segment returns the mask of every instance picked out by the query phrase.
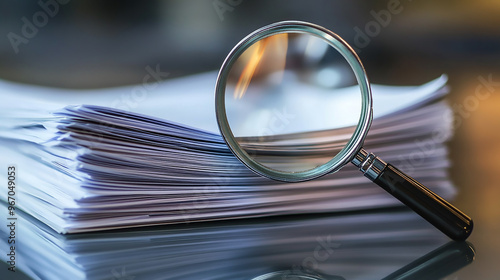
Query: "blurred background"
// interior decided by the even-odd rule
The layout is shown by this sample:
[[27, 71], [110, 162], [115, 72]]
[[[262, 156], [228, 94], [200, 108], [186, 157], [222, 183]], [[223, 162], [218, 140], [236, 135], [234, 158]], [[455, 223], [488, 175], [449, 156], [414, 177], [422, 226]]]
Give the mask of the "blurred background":
[[376, 83], [405, 84], [426, 81], [445, 72], [449, 73], [453, 83], [455, 72], [468, 74], [475, 70], [494, 71], [500, 58], [500, 16], [500, 4], [496, 1], [481, 0], [471, 4], [467, 1], [407, 1], [403, 0], [365, 1], [352, 1], [348, 4], [338, 1], [278, 1], [215, 0], [185, 1], [95, 1], [44, 0], [40, 1], [1, 1], [0, 31], [4, 38], [0, 42], [0, 76], [4, 79], [51, 86], [78, 88], [102, 87], [141, 83], [145, 65], [159, 63], [162, 70], [171, 73], [170, 78], [204, 71], [217, 69], [233, 45], [250, 32], [272, 22], [292, 19], [309, 21], [326, 27], [339, 34], [358, 51], [372, 81]]
[[500, 148], [500, 2], [492, 0], [464, 1], [453, 0], [433, 1], [388, 0], [366, 1], [281, 1], [217, 0], [175, 1], [95, 1], [46, 0], [36, 1], [5, 1], [0, 1], [0, 79], [39, 85], [68, 88], [98, 88], [141, 83], [147, 65], [156, 65], [171, 78], [218, 69], [226, 55], [239, 40], [254, 30], [272, 22], [291, 19], [309, 21], [323, 26], [337, 33], [357, 50], [372, 83], [399, 85], [422, 84], [444, 73], [448, 74], [451, 91], [448, 100], [455, 113], [455, 136], [449, 144], [453, 163], [450, 174], [459, 191], [455, 203], [475, 219], [475, 230], [470, 239], [477, 250], [477, 260], [457, 274], [462, 279], [496, 279], [500, 273], [496, 265], [500, 256], [500, 242], [497, 236], [500, 230], [500, 175], [498, 161]]

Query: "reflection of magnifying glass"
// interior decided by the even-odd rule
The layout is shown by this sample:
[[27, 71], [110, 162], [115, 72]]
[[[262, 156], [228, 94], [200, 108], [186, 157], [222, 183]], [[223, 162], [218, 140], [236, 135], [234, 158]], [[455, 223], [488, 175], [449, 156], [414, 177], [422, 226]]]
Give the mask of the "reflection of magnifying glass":
[[[277, 180], [292, 182], [308, 180], [337, 171], [350, 161], [370, 179], [404, 203], [454, 240], [465, 240], [471, 233], [473, 226], [471, 218], [412, 178], [363, 149], [362, 145], [372, 122], [372, 99], [370, 86], [363, 66], [353, 49], [336, 34], [322, 27], [305, 22], [285, 21], [264, 27], [252, 33], [238, 43], [225, 60], [219, 73], [215, 95], [217, 120], [222, 135], [232, 151], [248, 168], [261, 175]], [[352, 69], [347, 71], [360, 86], [339, 89], [346, 76], [339, 76], [337, 69]]]
[[253, 280], [309, 280], [345, 280], [345, 278], [338, 276], [321, 276], [316, 274], [298, 272], [300, 273], [291, 273], [287, 271], [276, 271], [278, 272], [273, 272], [262, 275], [252, 279]]
[[[385, 277], [381, 280], [416, 280], [424, 279], [428, 280], [441, 279], [457, 271], [473, 262], [475, 256], [475, 252], [472, 244], [465, 242], [450, 242], [425, 255], [405, 266]], [[252, 279], [253, 280], [332, 280], [338, 280], [345, 279], [340, 276], [332, 276], [320, 275], [316, 272], [300, 272], [292, 273], [289, 271], [278, 271], [265, 274]]]

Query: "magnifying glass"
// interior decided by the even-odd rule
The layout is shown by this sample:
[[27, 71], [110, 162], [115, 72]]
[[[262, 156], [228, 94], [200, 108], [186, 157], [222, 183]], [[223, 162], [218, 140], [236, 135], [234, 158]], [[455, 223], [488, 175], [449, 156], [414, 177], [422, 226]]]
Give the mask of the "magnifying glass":
[[372, 122], [372, 98], [370, 85], [362, 63], [352, 48], [336, 34], [318, 25], [297, 21], [285, 21], [269, 25], [255, 31], [243, 39], [232, 49], [220, 69], [215, 91], [216, 115], [220, 131], [229, 148], [242, 163], [258, 174], [275, 180], [294, 182], [309, 180], [337, 171], [350, 162], [356, 166], [368, 178], [397, 198], [451, 238], [455, 240], [465, 240], [471, 233], [473, 226], [472, 219], [455, 207], [403, 172], [363, 149], [362, 145]]

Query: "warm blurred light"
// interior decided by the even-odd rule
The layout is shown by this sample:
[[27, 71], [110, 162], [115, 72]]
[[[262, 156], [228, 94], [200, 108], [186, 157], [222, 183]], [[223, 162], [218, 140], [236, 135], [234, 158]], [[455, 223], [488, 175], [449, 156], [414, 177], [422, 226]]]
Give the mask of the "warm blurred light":
[[240, 76], [235, 89], [234, 96], [235, 99], [241, 99], [245, 93], [252, 78], [256, 69], [259, 65], [261, 61], [263, 54], [269, 38], [266, 38], [257, 42], [246, 51], [251, 53], [251, 57], [244, 68]]
[[[234, 95], [234, 99], [241, 99], [244, 95], [253, 77], [260, 72], [269, 73], [267, 72], [283, 71], [285, 67], [285, 63], [288, 43], [288, 34], [278, 34], [263, 39], [255, 43], [246, 50], [238, 60], [243, 62], [245, 66], [242, 71], [235, 88]], [[271, 62], [262, 66], [262, 62], [263, 60]]]

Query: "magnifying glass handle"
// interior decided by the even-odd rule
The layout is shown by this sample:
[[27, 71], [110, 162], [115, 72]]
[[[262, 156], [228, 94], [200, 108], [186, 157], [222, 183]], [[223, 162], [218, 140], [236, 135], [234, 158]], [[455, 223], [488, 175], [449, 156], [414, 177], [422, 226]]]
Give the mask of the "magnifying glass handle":
[[353, 161], [367, 177], [405, 204], [452, 239], [455, 240], [466, 240], [471, 233], [473, 228], [473, 223], [472, 219], [454, 206], [411, 177], [407, 175], [392, 165], [384, 162], [374, 155], [368, 153], [362, 148]]

